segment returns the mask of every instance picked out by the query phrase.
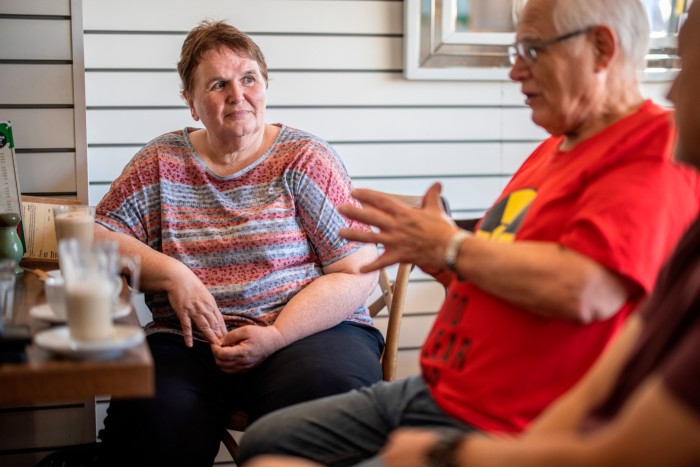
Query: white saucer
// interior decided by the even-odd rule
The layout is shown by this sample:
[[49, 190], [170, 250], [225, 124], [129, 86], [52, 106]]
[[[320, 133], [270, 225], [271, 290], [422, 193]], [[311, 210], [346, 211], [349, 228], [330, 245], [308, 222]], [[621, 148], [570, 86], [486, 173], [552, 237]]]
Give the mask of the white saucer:
[[[53, 310], [47, 302], [43, 304], [34, 306], [30, 309], [29, 313], [31, 317], [53, 323], [64, 323], [65, 319], [60, 318], [56, 316]], [[113, 319], [117, 319], [125, 317], [129, 315], [131, 308], [128, 304], [120, 304], [116, 310], [112, 313]]]
[[106, 359], [118, 357], [123, 351], [144, 341], [145, 335], [142, 329], [138, 326], [114, 325], [114, 336], [110, 340], [89, 342], [85, 341], [76, 341], [70, 338], [67, 326], [56, 327], [40, 332], [34, 336], [34, 343], [41, 348], [67, 357], [81, 359]]

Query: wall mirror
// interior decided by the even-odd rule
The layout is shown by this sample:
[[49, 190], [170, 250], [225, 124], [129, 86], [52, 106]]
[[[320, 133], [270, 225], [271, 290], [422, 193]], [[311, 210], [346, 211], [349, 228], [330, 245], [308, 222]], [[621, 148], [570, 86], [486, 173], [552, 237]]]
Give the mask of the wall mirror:
[[[407, 79], [490, 80], [507, 80], [510, 66], [507, 55], [507, 46], [514, 41], [514, 19], [526, 0], [405, 0], [404, 73]], [[647, 81], [663, 81], [672, 79], [679, 65], [676, 53], [676, 35], [686, 11], [692, 0], [641, 0], [646, 7], [651, 27], [651, 44], [643, 79]]]

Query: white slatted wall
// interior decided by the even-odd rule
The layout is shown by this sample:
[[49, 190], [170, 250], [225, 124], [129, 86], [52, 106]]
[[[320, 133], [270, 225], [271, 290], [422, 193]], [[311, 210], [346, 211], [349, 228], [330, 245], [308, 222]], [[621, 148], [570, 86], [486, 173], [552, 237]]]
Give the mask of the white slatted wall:
[[[173, 2], [169, 0], [123, 0], [119, 2], [83, 0], [90, 203], [96, 203], [107, 190], [110, 182], [142, 144], [163, 132], [195, 124], [179, 94], [179, 81], [175, 68], [186, 32], [203, 18], [226, 20], [251, 35], [264, 52], [270, 71], [267, 122], [282, 122], [311, 132], [335, 144], [357, 186], [410, 194], [421, 193], [435, 180], [441, 181], [455, 217], [477, 217], [491, 203], [520, 162], [546, 134], [532, 124], [517, 85], [508, 82], [408, 81], [402, 77], [403, 2], [387, 0], [203, 0], [196, 2]], [[417, 372], [417, 353], [444, 295], [441, 286], [417, 272], [413, 276], [402, 333], [399, 376]], [[649, 92], [663, 94], [662, 86], [650, 86]]]
[[0, 0], [0, 76], [0, 119], [12, 121], [21, 191], [26, 194], [55, 195], [79, 198], [87, 202], [87, 184], [84, 94], [82, 59], [82, 15], [79, 9], [80, 3], [69, 0]]

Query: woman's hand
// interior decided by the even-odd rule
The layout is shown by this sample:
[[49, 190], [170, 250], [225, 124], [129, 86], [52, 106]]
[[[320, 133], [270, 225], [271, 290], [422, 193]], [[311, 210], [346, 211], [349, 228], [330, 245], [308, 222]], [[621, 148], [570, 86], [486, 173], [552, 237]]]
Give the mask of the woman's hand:
[[176, 278], [172, 280], [172, 286], [168, 287], [168, 297], [171, 305], [179, 318], [184, 336], [186, 345], [191, 348], [193, 344], [192, 329], [193, 325], [202, 332], [205, 338], [212, 344], [219, 344], [226, 334], [226, 324], [214, 298], [198, 277], [188, 268], [184, 266], [178, 270]]
[[219, 346], [215, 344], [211, 346], [216, 363], [225, 373], [237, 373], [251, 369], [263, 362], [268, 356], [286, 345], [282, 336], [275, 326], [261, 326], [249, 325], [237, 328], [227, 333]]

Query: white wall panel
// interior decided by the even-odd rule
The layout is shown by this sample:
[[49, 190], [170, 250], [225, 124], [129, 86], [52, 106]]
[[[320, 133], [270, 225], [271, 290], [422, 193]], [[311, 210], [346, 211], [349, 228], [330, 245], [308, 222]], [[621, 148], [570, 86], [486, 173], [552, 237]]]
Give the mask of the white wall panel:
[[401, 1], [357, 1], [339, 0], [329, 1], [307, 0], [233, 0], [211, 0], [198, 2], [163, 0], [122, 0], [118, 2], [99, 0], [83, 0], [85, 30], [176, 31], [187, 31], [202, 19], [222, 19], [246, 32], [274, 32], [350, 34], [401, 34], [403, 29], [403, 6]]
[[117, 177], [122, 171], [125, 166], [141, 147], [137, 145], [126, 147], [108, 147], [88, 148], [88, 155], [89, 179], [92, 181], [100, 181], [105, 182], [110, 181]]
[[420, 350], [404, 350], [399, 352], [397, 359], [397, 368], [396, 379], [403, 379], [409, 376], [418, 375], [420, 374], [419, 358], [420, 354]]
[[[405, 315], [402, 320], [401, 325], [401, 330], [399, 338], [399, 348], [407, 347], [412, 348], [420, 347], [425, 340], [430, 330], [435, 319], [435, 314], [427, 315]], [[385, 334], [387, 325], [388, 318], [383, 316], [377, 316], [374, 321], [376, 326]]]
[[104, 196], [108, 192], [109, 188], [109, 184], [95, 184], [91, 183], [88, 188], [88, 204], [92, 205], [96, 205]]
[[[267, 122], [281, 122], [293, 127], [300, 128], [329, 141], [462, 141], [471, 139], [481, 141], [509, 139], [513, 136], [518, 139], [542, 138], [543, 132], [530, 123], [528, 113], [520, 109], [426, 108], [345, 108], [291, 109], [267, 108]], [[187, 125], [200, 127], [200, 123], [192, 121], [188, 109], [88, 109], [88, 144], [144, 143], [165, 132], [181, 128]], [[501, 122], [506, 119], [511, 123], [510, 128], [514, 133], [502, 134]]]
[[[411, 280], [407, 292], [404, 310], [405, 315], [434, 312], [440, 308], [445, 294], [443, 286], [437, 282], [433, 281], [415, 281]], [[380, 296], [381, 289], [377, 288], [373, 293], [368, 301], [371, 302]], [[378, 314], [378, 317], [387, 317], [387, 310], [385, 309]]]
[[6, 46], [0, 47], [0, 59], [23, 60], [70, 60], [72, 56], [71, 45], [70, 20], [55, 19], [47, 20], [0, 18], [0, 44], [13, 44], [13, 46]]
[[20, 180], [20, 188], [23, 193], [76, 193], [75, 153], [68, 152], [54, 153], [41, 153], [23, 153], [17, 154], [18, 175]]
[[48, 109], [29, 108], [25, 109], [17, 108], [0, 108], [0, 120], [8, 120], [12, 121], [14, 140], [17, 148], [74, 148], [74, 130], [73, 109], [66, 108]]
[[336, 144], [335, 148], [344, 160], [347, 169], [352, 177], [373, 177], [390, 175], [400, 177], [469, 174], [486, 174], [490, 175], [503, 173], [501, 160], [502, 142], [492, 143], [408, 143], [386, 144]]
[[[267, 93], [267, 106], [341, 106], [384, 105], [389, 106], [412, 105], [477, 106], [498, 106], [502, 104], [504, 82], [484, 82], [475, 87], [473, 82], [446, 81], [437, 86], [429, 82], [405, 80], [400, 72], [294, 72], [272, 71], [269, 75], [269, 85]], [[180, 95], [180, 80], [175, 70], [150, 72], [112, 71], [88, 71], [86, 75], [86, 98], [90, 106], [184, 106], [185, 102]]]
[[[281, 35], [267, 36], [251, 35], [265, 55], [267, 66], [271, 69], [280, 69], [393, 70], [402, 69], [402, 39], [393, 37], [357, 36], [328, 36], [321, 40], [314, 36], [287, 36]], [[85, 65], [87, 69], [175, 69], [185, 33], [161, 35], [143, 34], [85, 34]]]
[[[0, 83], [4, 83], [0, 88], [0, 103], [14, 105], [22, 104], [27, 105], [54, 105], [58, 104], [73, 105], [73, 92], [72, 69], [70, 64], [3, 64], [0, 68]], [[8, 86], [7, 83], [22, 83], [22, 86]]]
[[502, 148], [502, 167], [503, 173], [513, 174], [522, 164], [525, 160], [536, 148], [541, 143], [540, 142], [516, 143], [504, 142]]
[[442, 185], [442, 193], [447, 199], [452, 210], [456, 211], [471, 210], [482, 210], [490, 206], [502, 191], [509, 177], [470, 177], [441, 178], [409, 179], [404, 178], [388, 179], [354, 179], [354, 185], [359, 188], [368, 188], [391, 193], [412, 195], [424, 193], [434, 181], [440, 181]]
[[70, 14], [70, 5], [69, 0], [0, 0], [0, 13], [5, 14], [28, 15], [59, 15], [66, 16]]

